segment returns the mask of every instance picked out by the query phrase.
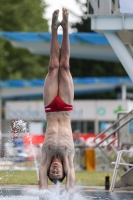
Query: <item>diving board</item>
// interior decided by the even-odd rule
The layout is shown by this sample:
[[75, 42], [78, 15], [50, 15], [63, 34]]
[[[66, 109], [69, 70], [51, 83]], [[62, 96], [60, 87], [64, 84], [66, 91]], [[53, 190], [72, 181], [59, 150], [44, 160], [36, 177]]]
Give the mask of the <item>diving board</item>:
[[[94, 60], [119, 62], [119, 60], [116, 55], [105, 36], [101, 34], [93, 33], [71, 33], [73, 34], [69, 34], [70, 44], [70, 54], [71, 58], [75, 58], [79, 59], [80, 58]], [[51, 33], [28, 32], [0, 32], [0, 37], [10, 42], [14, 47], [19, 48], [27, 49], [29, 51], [33, 54], [45, 55], [49, 56], [50, 54], [50, 49]], [[62, 38], [62, 34], [59, 34], [58, 37], [59, 44], [61, 44]], [[132, 54], [133, 56], [133, 51]]]

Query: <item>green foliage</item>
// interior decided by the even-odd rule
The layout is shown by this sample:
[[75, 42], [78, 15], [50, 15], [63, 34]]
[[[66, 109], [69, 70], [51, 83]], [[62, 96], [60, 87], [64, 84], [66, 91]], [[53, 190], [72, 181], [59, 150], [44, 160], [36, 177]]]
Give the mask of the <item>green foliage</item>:
[[72, 23], [71, 27], [77, 30], [77, 32], [93, 32], [91, 29], [91, 19], [87, 17], [87, 1], [84, 3], [83, 3], [79, 0], [75, 0], [79, 5], [82, 12], [83, 12], [83, 16], [82, 14], [80, 21], [76, 22], [77, 23]]
[[[35, 171], [20, 171], [8, 172], [8, 177], [7, 175], [7, 171], [0, 171], [0, 175], [1, 179], [0, 181], [0, 185], [10, 184], [21, 185], [37, 185], [38, 183], [37, 176]], [[84, 171], [76, 171], [76, 178], [75, 183], [76, 185], [89, 186], [104, 186], [105, 177], [107, 173], [108, 172], [102, 171], [97, 171], [91, 172], [86, 170]], [[112, 178], [112, 172], [109, 172], [108, 174], [110, 177], [111, 180]], [[48, 184], [52, 185], [54, 184], [49, 181]], [[65, 184], [65, 181], [63, 181], [63, 184]]]
[[[0, 3], [0, 31], [24, 31], [37, 32], [35, 31], [42, 32], [48, 32], [48, 25], [47, 21], [43, 16], [45, 12], [46, 5], [44, 1], [42, 0], [31, 0], [33, 1], [27, 0], [20, 1], [16, 0], [1, 0]], [[2, 39], [0, 39], [0, 79], [4, 80], [5, 79], [21, 79], [40, 78], [44, 78], [46, 74], [47, 70], [48, 61], [48, 57], [38, 55], [34, 55], [30, 54], [27, 50], [23, 49], [13, 48], [9, 42]]]
[[0, 3], [0, 30], [7, 31], [48, 31], [48, 25], [46, 19], [43, 18], [46, 6], [43, 0], [31, 0], [33, 1], [27, 0], [20, 1], [16, 0], [1, 0]]
[[108, 77], [115, 76], [113, 77], [120, 76], [127, 76], [127, 74], [125, 70], [121, 64], [122, 63], [116, 62], [110, 62], [96, 61], [92, 60], [78, 59], [72, 59], [71, 57], [70, 62], [72, 75], [75, 77]]

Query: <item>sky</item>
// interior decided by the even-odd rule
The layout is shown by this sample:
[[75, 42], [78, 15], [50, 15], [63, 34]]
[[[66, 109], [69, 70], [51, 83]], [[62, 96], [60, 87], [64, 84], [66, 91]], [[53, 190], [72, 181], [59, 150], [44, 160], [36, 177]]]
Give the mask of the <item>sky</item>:
[[[49, 6], [46, 10], [46, 11], [45, 15], [44, 15], [47, 20], [48, 18], [49, 26], [51, 25], [51, 20], [53, 11], [57, 9], [61, 10], [60, 11], [59, 17], [59, 21], [61, 21], [62, 13], [62, 7], [66, 7], [67, 8], [75, 13], [80, 16], [82, 15], [82, 13], [80, 9], [80, 5], [76, 3], [76, 0], [45, 0], [46, 4], [50, 5]], [[78, 21], [78, 17], [76, 17], [69, 12], [69, 23]], [[69, 33], [71, 33], [75, 31], [73, 30], [72, 30], [69, 26]], [[62, 29], [60, 27], [58, 33], [62, 33]], [[87, 1], [85, 0], [79, 0], [84, 3], [85, 2]]]

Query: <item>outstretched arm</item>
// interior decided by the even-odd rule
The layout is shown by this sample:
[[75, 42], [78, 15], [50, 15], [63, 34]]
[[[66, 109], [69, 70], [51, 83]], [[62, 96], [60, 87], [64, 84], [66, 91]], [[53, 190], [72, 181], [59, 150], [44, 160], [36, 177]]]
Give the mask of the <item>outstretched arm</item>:
[[65, 183], [66, 190], [72, 189], [74, 187], [75, 179], [75, 171], [73, 161], [74, 157], [74, 153], [73, 153], [69, 156], [68, 157], [65, 164], [66, 168], [66, 185]]
[[48, 165], [47, 164], [47, 160], [45, 151], [44, 151], [42, 147], [42, 157], [39, 169], [39, 179], [38, 183], [39, 185], [39, 189], [43, 189], [41, 190], [46, 189], [47, 189], [48, 185], [47, 171], [47, 167]]

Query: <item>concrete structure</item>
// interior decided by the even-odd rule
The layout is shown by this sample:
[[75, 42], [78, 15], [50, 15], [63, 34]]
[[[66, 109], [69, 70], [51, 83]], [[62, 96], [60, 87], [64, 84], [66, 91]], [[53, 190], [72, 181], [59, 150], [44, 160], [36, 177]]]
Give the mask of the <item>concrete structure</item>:
[[[78, 59], [82, 58], [84, 59], [99, 60], [108, 61], [119, 62], [119, 60], [118, 59], [105, 36], [95, 33], [71, 33], [73, 34], [69, 34], [70, 42], [70, 54], [71, 58], [75, 58]], [[29, 50], [32, 54], [47, 55], [49, 56], [50, 52], [50, 48], [51, 34], [49, 33], [44, 33], [34, 32], [36, 33], [28, 32], [0, 32], [0, 37], [1, 37], [10, 42], [14, 47], [19, 48], [23, 48]], [[62, 39], [62, 35], [60, 34], [59, 33], [58, 38], [59, 44], [61, 44]]]
[[[107, 39], [112, 47], [112, 48], [122, 64], [132, 81], [133, 81], [133, 57], [132, 59], [133, 46], [133, 1], [129, 0], [124, 1], [122, 0], [88, 0], [88, 7], [89, 11], [88, 15], [91, 19], [91, 29], [106, 36]], [[125, 173], [121, 178], [116, 184], [115, 187], [120, 187], [133, 186], [133, 167], [132, 169]], [[126, 133], [129, 134], [129, 128]], [[124, 134], [123, 137], [124, 139]]]
[[[133, 63], [132, 55], [133, 49], [133, 22], [132, 24], [133, 18], [133, 7], [132, 10], [132, 15], [131, 13], [131, 8], [128, 13], [128, 10], [124, 11], [127, 13], [123, 13], [119, 12], [121, 11], [120, 5], [118, 0], [112, 1], [114, 0], [88, 0], [89, 10], [88, 17], [92, 18], [91, 19], [91, 29], [106, 36], [107, 39], [118, 58], [127, 72], [132, 81], [133, 81], [133, 67], [132, 69]], [[128, 1], [125, 1], [125, 6], [128, 5]]]

